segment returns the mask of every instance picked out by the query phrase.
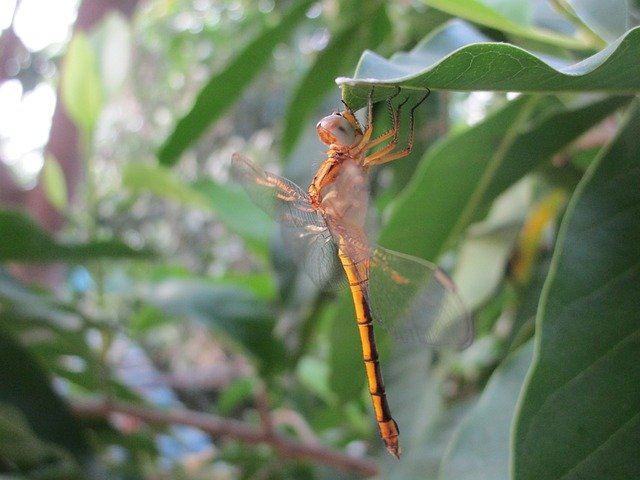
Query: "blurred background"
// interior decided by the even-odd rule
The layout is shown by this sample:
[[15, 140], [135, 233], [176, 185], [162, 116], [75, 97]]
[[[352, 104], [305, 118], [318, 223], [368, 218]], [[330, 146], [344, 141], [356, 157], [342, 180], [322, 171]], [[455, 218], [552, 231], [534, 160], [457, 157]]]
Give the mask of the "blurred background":
[[[504, 41], [528, 49], [556, 68], [572, 65], [605, 48], [637, 22], [637, 3], [626, 2], [624, 26], [588, 20], [607, 16], [587, 2], [459, 2], [417, 1], [133, 0], [2, 0], [0, 7], [0, 344], [3, 373], [0, 377], [0, 472], [2, 478], [242, 479], [401, 478], [457, 478], [440, 463], [452, 458], [453, 433], [476, 405], [492, 374], [505, 361], [515, 377], [510, 406], [497, 407], [488, 417], [497, 424], [501, 407], [511, 412], [530, 362], [536, 310], [566, 206], [587, 169], [620, 127], [618, 109], [628, 104], [634, 87], [617, 87], [615, 72], [604, 72], [604, 87], [548, 88], [555, 95], [528, 97], [502, 87], [437, 88], [416, 113], [416, 143], [412, 156], [372, 172], [371, 192], [380, 219], [381, 243], [437, 262], [452, 274], [476, 323], [476, 342], [462, 353], [400, 347], [384, 334], [379, 335], [391, 406], [397, 414], [407, 457], [401, 465], [386, 455], [374, 423], [348, 294], [319, 291], [293, 263], [279, 237], [278, 226], [253, 205], [229, 178], [229, 160], [235, 150], [306, 188], [326, 150], [314, 133], [318, 119], [343, 106], [336, 77], [352, 77], [366, 49], [385, 57], [411, 49], [436, 32], [456, 32], [465, 18], [464, 35], [422, 48], [424, 68], [446, 55], [438, 49], [449, 42]], [[509, 417], [491, 463], [508, 472]], [[487, 190], [461, 192], [464, 183], [491, 186]], [[414, 102], [426, 90], [414, 86], [407, 90]], [[404, 224], [417, 233], [410, 242], [402, 237]], [[530, 92], [542, 91], [532, 80]]]

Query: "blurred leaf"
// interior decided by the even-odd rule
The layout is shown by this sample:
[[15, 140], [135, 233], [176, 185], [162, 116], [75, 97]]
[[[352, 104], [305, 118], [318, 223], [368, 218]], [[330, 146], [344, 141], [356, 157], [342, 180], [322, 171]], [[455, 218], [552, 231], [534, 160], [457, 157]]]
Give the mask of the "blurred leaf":
[[206, 324], [234, 340], [257, 360], [261, 368], [267, 372], [277, 371], [283, 367], [286, 361], [286, 354], [283, 343], [274, 336], [275, 321], [269, 304], [255, 296], [247, 290], [235, 286], [210, 283], [194, 280], [168, 280], [153, 286], [147, 295], [149, 302], [162, 311], [164, 315], [187, 316]]
[[307, 356], [300, 359], [297, 365], [297, 376], [301, 384], [328, 404], [335, 403], [335, 395], [329, 386], [328, 377], [329, 379], [329, 371], [327, 363], [317, 358]]
[[65, 181], [64, 173], [57, 159], [52, 154], [46, 154], [42, 174], [43, 188], [48, 201], [59, 211], [62, 212], [67, 208], [68, 201], [66, 179]]
[[[490, 204], [497, 195], [529, 171], [550, 160], [551, 156], [626, 102], [624, 97], [606, 99], [566, 111], [555, 99], [548, 97], [539, 99], [520, 97], [469, 129], [446, 138], [428, 151], [415, 173], [413, 180], [390, 206], [389, 220], [381, 235], [380, 243], [393, 249], [428, 259], [435, 259], [454, 242], [462, 231], [481, 209]], [[539, 113], [530, 119], [531, 112]]]
[[206, 128], [221, 116], [238, 98], [255, 77], [272, 57], [272, 52], [279, 43], [285, 42], [293, 30], [303, 18], [312, 1], [308, 0], [300, 0], [276, 26], [267, 28], [247, 45], [230, 64], [218, 73], [212, 76], [200, 92], [191, 110], [179, 120], [175, 128], [158, 152], [158, 159], [162, 165], [171, 166], [177, 162], [181, 154], [202, 135]]
[[255, 393], [258, 382], [256, 378], [247, 376], [236, 379], [229, 383], [220, 393], [216, 402], [216, 406], [219, 412], [224, 415], [230, 415], [234, 409], [239, 408], [244, 402], [252, 402], [255, 397]]
[[549, 227], [557, 218], [561, 210], [566, 206], [567, 196], [563, 190], [555, 189], [546, 195], [533, 206], [526, 220], [523, 225], [518, 239], [516, 251], [514, 256], [511, 260], [510, 267], [511, 273], [515, 281], [519, 283], [527, 283], [538, 264], [537, 259], [540, 248], [543, 242], [543, 238]]
[[329, 379], [331, 387], [336, 393], [341, 401], [346, 401], [358, 397], [364, 386], [366, 380], [358, 330], [356, 323], [353, 302], [350, 294], [344, 291], [336, 303], [336, 307], [331, 320], [329, 343], [331, 347], [329, 360], [330, 370]]
[[376, 99], [386, 97], [398, 86], [411, 90], [437, 89], [471, 91], [477, 90], [533, 92], [583, 92], [602, 91], [614, 94], [631, 94], [640, 90], [640, 62], [635, 61], [640, 54], [640, 27], [629, 31], [615, 42], [596, 54], [572, 65], [567, 65], [564, 60], [543, 57], [506, 43], [487, 42], [483, 35], [462, 21], [452, 21], [423, 40], [410, 53], [397, 53], [388, 60], [372, 52], [366, 51], [361, 58], [353, 78], [342, 78], [337, 81], [342, 87], [344, 100], [354, 109], [364, 106], [373, 85], [378, 86]]
[[[32, 478], [53, 480], [58, 479], [63, 480], [80, 479], [80, 469], [73, 457], [63, 449], [58, 446], [43, 441], [35, 435], [21, 411], [11, 405], [0, 402], [0, 459], [5, 463], [9, 463], [16, 469]], [[5, 478], [1, 474], [0, 478]]]
[[[342, 73], [349, 70], [356, 61], [361, 52], [366, 48], [374, 48], [388, 34], [389, 26], [384, 3], [376, 6], [373, 2], [369, 4], [368, 11], [364, 14], [353, 17], [353, 21], [345, 25], [331, 36], [329, 43], [318, 55], [315, 61], [304, 77], [298, 84], [289, 104], [285, 118], [284, 132], [281, 149], [285, 157], [289, 156], [309, 117], [329, 89], [335, 86], [334, 79]], [[370, 5], [374, 5], [375, 10], [371, 11]], [[369, 35], [375, 31], [375, 35]]]
[[478, 402], [461, 424], [452, 441], [442, 462], [440, 479], [471, 480], [509, 480], [510, 435], [512, 420], [520, 392], [531, 361], [533, 350], [532, 340], [504, 360], [492, 375]]
[[447, 447], [451, 442], [453, 436], [474, 403], [469, 401], [438, 409], [432, 405], [428, 406], [422, 405], [423, 410], [429, 409], [437, 412], [436, 416], [423, 435], [416, 441], [407, 445], [402, 432], [401, 436], [404, 447], [403, 454], [400, 462], [383, 457], [382, 466], [383, 478], [393, 478], [394, 480], [437, 479], [442, 457], [444, 456]]
[[637, 354], [640, 349], [640, 298], [637, 287], [640, 283], [640, 224], [637, 220], [640, 209], [640, 135], [640, 111], [637, 104], [630, 110], [619, 135], [590, 168], [574, 195], [563, 220], [551, 268], [542, 296], [536, 327], [538, 332], [534, 360], [519, 405], [513, 439], [514, 459], [513, 473], [516, 480], [535, 479], [627, 479], [640, 477], [640, 365]]
[[27, 351], [5, 332], [3, 328], [0, 332], [0, 366], [0, 404], [10, 405], [19, 411], [29, 424], [30, 428], [39, 438], [45, 442], [54, 444], [70, 452], [80, 462], [87, 461], [92, 454], [81, 426], [68, 409], [66, 405], [54, 392], [51, 388], [47, 374]]
[[182, 204], [203, 209], [209, 209], [209, 202], [198, 192], [191, 188], [183, 182], [170, 170], [161, 166], [149, 165], [142, 163], [129, 163], [125, 165], [123, 172], [123, 185], [137, 192], [144, 191], [150, 192], [160, 197], [174, 200]]
[[510, 258], [520, 230], [520, 225], [530, 202], [531, 190], [529, 182], [522, 181], [517, 183], [495, 200], [485, 220], [472, 225], [460, 247], [455, 270], [452, 277], [466, 306], [472, 311], [486, 301], [495, 293], [504, 278], [507, 265]]
[[221, 184], [208, 179], [200, 179], [195, 182], [192, 188], [206, 198], [209, 206], [215, 211], [217, 218], [231, 230], [241, 236], [248, 241], [266, 242], [271, 239], [275, 231], [276, 225], [271, 219], [252, 203], [244, 191], [234, 185]]
[[219, 220], [231, 230], [249, 241], [265, 242], [270, 239], [274, 231], [275, 225], [261, 212], [256, 208], [239, 188], [219, 184], [209, 179], [201, 179], [190, 185], [182, 181], [167, 168], [160, 166], [148, 165], [140, 163], [130, 163], [125, 166], [123, 177], [123, 182], [125, 186], [135, 191], [148, 191], [160, 197], [174, 200], [182, 204], [215, 213]]
[[508, 34], [527, 39], [564, 48], [577, 49], [587, 49], [591, 45], [585, 45], [584, 42], [546, 29], [536, 27], [530, 24], [531, 16], [523, 2], [493, 0], [489, 1], [473, 0], [458, 0], [454, 2], [443, 0], [422, 0], [428, 5], [456, 17], [462, 18], [474, 23], [498, 30]]
[[99, 74], [96, 56], [88, 39], [83, 32], [75, 32], [65, 56], [61, 74], [61, 90], [62, 100], [70, 116], [79, 127], [86, 133], [92, 132], [102, 109], [104, 93]]
[[585, 24], [594, 32], [608, 42], [612, 42], [625, 33], [630, 27], [629, 4], [629, 0], [610, 0], [606, 2], [602, 2], [597, 0], [566, 0], [580, 19]]
[[169, 318], [162, 314], [158, 309], [148, 305], [144, 305], [130, 316], [128, 327], [132, 335], [140, 335], [152, 329], [165, 324], [169, 322]]
[[107, 94], [112, 95], [116, 93], [125, 83], [130, 74], [131, 64], [131, 58], [134, 51], [131, 27], [124, 16], [119, 11], [115, 10], [107, 15], [98, 28], [98, 38], [100, 45], [100, 74]]
[[82, 244], [73, 243], [61, 244], [54, 240], [51, 236], [28, 217], [17, 211], [7, 210], [0, 210], [0, 232], [2, 232], [2, 242], [0, 242], [0, 262], [12, 261], [17, 262], [25, 262], [84, 261], [100, 257], [119, 258], [142, 258], [150, 256], [150, 252], [142, 250], [137, 251], [116, 240], [91, 242]]

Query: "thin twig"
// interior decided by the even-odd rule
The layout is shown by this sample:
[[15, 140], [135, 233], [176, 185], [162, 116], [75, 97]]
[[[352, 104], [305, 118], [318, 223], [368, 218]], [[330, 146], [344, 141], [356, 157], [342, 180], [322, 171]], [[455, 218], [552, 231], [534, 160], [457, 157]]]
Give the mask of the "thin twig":
[[256, 388], [255, 401], [257, 410], [260, 416], [262, 428], [267, 436], [273, 435], [274, 431], [273, 424], [270, 413], [268, 402], [268, 394], [265, 385], [261, 382]]
[[191, 411], [184, 409], [160, 409], [117, 401], [73, 402], [71, 406], [74, 412], [81, 417], [106, 417], [112, 413], [120, 413], [130, 415], [147, 423], [164, 425], [175, 424], [188, 425], [199, 429], [215, 436], [229, 437], [252, 444], [268, 443], [284, 457], [299, 459], [304, 458], [345, 471], [356, 473], [363, 476], [375, 476], [378, 472], [377, 466], [372, 460], [350, 457], [340, 452], [317, 445], [302, 444], [271, 431], [266, 431], [263, 426], [257, 428], [236, 420], [222, 418], [214, 415]]

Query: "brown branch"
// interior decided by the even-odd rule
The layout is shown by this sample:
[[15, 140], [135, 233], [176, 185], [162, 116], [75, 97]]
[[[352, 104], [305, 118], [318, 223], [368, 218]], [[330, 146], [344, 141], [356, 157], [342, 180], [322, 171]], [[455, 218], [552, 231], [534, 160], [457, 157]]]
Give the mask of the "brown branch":
[[332, 466], [343, 471], [352, 472], [364, 476], [373, 476], [378, 474], [378, 467], [372, 460], [351, 457], [340, 452], [317, 445], [309, 445], [300, 443], [263, 428], [250, 426], [240, 421], [222, 418], [214, 415], [191, 411], [183, 409], [160, 409], [115, 401], [103, 402], [75, 402], [71, 404], [72, 410], [80, 417], [105, 417], [112, 413], [119, 413], [133, 416], [147, 423], [164, 425], [175, 424], [192, 426], [215, 436], [230, 437], [250, 444], [267, 443], [277, 450], [280, 455], [287, 458], [306, 459]]
[[260, 383], [257, 387], [257, 391], [255, 397], [256, 408], [260, 417], [263, 431], [267, 435], [273, 435], [274, 433], [273, 423], [271, 418], [269, 406], [268, 401], [268, 393], [264, 384]]

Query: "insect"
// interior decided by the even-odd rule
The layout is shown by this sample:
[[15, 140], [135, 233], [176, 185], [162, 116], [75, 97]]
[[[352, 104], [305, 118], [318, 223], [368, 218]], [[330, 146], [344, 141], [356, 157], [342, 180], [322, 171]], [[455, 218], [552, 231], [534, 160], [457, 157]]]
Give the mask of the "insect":
[[256, 204], [281, 224], [283, 235], [293, 255], [318, 285], [339, 284], [345, 276], [352, 295], [370, 395], [382, 439], [388, 451], [396, 457], [400, 456], [399, 429], [391, 413], [386, 394], [374, 336], [373, 319], [404, 342], [416, 342], [437, 346], [465, 346], [472, 339], [472, 322], [449, 277], [435, 265], [421, 259], [371, 245], [366, 230], [367, 209], [369, 204], [366, 175], [368, 168], [408, 156], [414, 144], [414, 111], [426, 98], [429, 92], [411, 108], [409, 116], [410, 127], [407, 144], [398, 149], [402, 107], [407, 103], [409, 95], [395, 108], [392, 101], [400, 92], [399, 87], [394, 95], [385, 100], [392, 124], [388, 130], [373, 139], [373, 91], [368, 97], [366, 126], [361, 125], [354, 112], [345, 103], [345, 109], [325, 117], [315, 126], [320, 140], [328, 146], [325, 160], [321, 163], [306, 192], [286, 178], [264, 171], [239, 153], [232, 154], [231, 173]]

